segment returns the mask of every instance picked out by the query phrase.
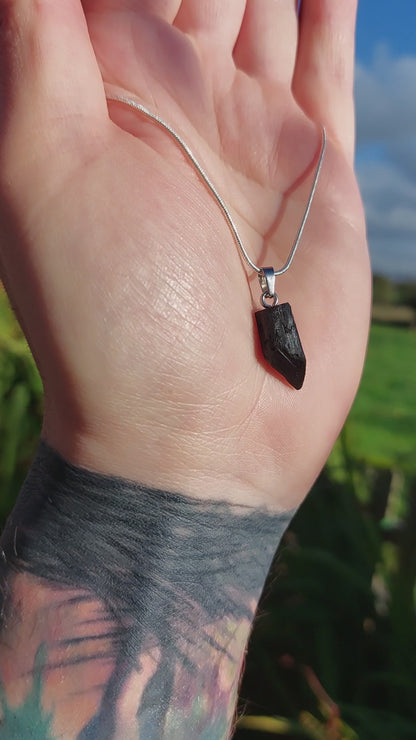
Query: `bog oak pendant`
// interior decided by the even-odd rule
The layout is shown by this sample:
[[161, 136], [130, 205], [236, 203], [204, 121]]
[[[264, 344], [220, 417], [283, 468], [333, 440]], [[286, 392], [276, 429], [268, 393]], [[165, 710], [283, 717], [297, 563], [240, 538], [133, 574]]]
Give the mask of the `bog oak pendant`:
[[255, 314], [262, 351], [267, 362], [288, 381], [293, 388], [300, 389], [304, 382], [306, 367], [306, 360], [289, 302], [272, 306], [256, 312]]
[[273, 267], [265, 267], [259, 271], [259, 280], [262, 291], [262, 303], [264, 310], [257, 311], [255, 315], [262, 351], [267, 362], [286, 379], [293, 388], [300, 389], [304, 381], [306, 369], [306, 360], [292, 312], [290, 303], [279, 304], [277, 295], [275, 291], [275, 280], [276, 274]]

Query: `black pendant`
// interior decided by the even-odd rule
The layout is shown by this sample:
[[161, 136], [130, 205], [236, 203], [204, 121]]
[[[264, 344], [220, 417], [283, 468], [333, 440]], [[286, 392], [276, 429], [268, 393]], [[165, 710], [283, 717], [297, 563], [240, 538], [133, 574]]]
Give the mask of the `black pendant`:
[[284, 303], [255, 312], [255, 315], [263, 354], [267, 362], [288, 381], [290, 385], [296, 389], [300, 389], [303, 385], [306, 368], [306, 360], [293, 316], [290, 304]]

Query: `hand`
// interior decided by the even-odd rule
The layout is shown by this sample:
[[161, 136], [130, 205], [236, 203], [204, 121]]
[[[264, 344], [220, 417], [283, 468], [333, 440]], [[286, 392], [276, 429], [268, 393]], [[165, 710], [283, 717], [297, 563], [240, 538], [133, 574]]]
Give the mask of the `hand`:
[[[370, 285], [363, 213], [353, 169], [353, 115], [352, 84], [355, 1], [303, 0], [299, 24], [292, 0], [83, 0], [1, 1], [2, 94], [0, 147], [1, 169], [1, 273], [41, 372], [45, 390], [44, 437], [71, 462], [183, 493], [286, 508], [298, 506], [322, 466], [349, 410], [361, 373], [368, 329]], [[284, 264], [304, 211], [319, 150], [321, 122], [326, 126], [329, 140], [323, 171], [304, 237], [291, 269], [276, 283], [280, 301], [290, 301], [307, 358], [307, 374], [302, 391], [290, 389], [256, 357], [252, 314], [261, 295], [255, 274], [248, 275], [220, 209], [176, 144], [153, 123], [113, 102], [107, 107], [103, 82], [143, 102], [181, 133], [229, 205], [251, 257], [263, 266]]]

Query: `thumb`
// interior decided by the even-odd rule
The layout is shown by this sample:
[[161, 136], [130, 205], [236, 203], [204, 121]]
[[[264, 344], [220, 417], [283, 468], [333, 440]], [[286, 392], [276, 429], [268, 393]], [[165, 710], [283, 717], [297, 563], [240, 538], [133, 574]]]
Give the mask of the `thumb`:
[[[87, 25], [80, 0], [0, 0], [0, 135], [2, 144], [9, 133], [18, 141], [19, 137], [15, 132], [25, 130], [27, 137], [35, 147], [39, 140], [47, 140], [52, 143], [71, 127], [80, 128], [79, 121], [91, 118], [103, 121], [107, 119], [107, 109], [101, 76], [89, 36]], [[33, 128], [30, 136], [26, 126]]]

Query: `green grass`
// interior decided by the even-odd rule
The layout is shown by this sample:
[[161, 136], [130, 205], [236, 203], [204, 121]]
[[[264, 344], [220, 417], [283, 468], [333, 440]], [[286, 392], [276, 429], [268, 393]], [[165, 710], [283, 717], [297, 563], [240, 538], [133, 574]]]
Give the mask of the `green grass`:
[[43, 391], [40, 377], [26, 341], [11, 310], [6, 295], [0, 287], [0, 528], [3, 523], [21, 486], [36, 448], [41, 426], [43, 403]]
[[409, 329], [377, 325], [372, 325], [368, 353], [361, 386], [349, 417], [346, 430], [349, 451], [357, 459], [379, 467], [399, 468], [404, 471], [412, 474], [416, 472], [416, 332]]

